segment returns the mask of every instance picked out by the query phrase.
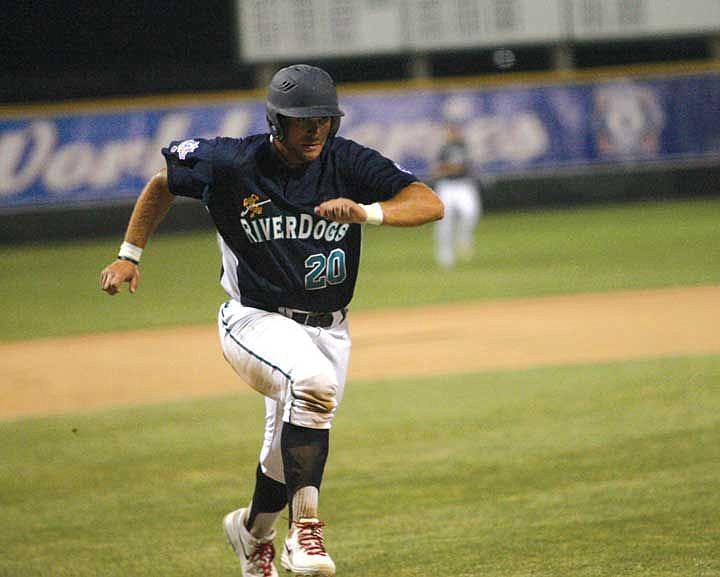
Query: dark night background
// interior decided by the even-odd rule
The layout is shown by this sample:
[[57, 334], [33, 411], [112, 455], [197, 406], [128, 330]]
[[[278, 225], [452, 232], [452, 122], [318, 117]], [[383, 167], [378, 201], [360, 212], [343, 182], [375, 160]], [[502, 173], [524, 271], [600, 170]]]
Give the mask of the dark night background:
[[[11, 103], [177, 92], [254, 88], [256, 83], [255, 66], [241, 63], [237, 55], [235, 4], [233, 0], [201, 0], [189, 2], [127, 0], [123, 2], [77, 0], [64, 2], [3, 1], [0, 47], [3, 63], [0, 75], [0, 102]], [[709, 58], [708, 42], [703, 38], [690, 37], [581, 45], [573, 47], [574, 62], [578, 68], [605, 65]], [[324, 66], [339, 82], [406, 78], [410, 75], [409, 57], [393, 55], [382, 57], [315, 60], [301, 59], [307, 62]], [[437, 52], [427, 56], [431, 76], [478, 75], [501, 72], [493, 62], [491, 49]], [[508, 71], [548, 69], [552, 67], [551, 48], [546, 46], [515, 47], [516, 65]]]

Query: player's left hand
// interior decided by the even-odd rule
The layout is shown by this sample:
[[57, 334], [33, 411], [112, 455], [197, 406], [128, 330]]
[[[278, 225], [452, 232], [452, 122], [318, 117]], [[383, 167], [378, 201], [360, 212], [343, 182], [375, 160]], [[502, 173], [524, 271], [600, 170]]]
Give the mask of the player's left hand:
[[340, 223], [364, 223], [367, 218], [366, 212], [359, 204], [348, 198], [337, 198], [326, 201], [315, 207], [315, 214], [323, 218]]

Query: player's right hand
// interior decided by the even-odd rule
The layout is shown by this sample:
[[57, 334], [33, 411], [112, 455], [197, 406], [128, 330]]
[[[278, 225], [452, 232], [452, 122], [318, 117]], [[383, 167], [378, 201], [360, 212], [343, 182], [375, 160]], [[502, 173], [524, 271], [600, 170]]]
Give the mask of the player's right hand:
[[367, 216], [365, 210], [356, 202], [348, 198], [341, 197], [326, 201], [315, 207], [314, 211], [316, 215], [326, 219], [341, 223], [365, 223]]
[[110, 295], [114, 295], [120, 292], [121, 286], [126, 281], [129, 285], [129, 292], [134, 293], [139, 285], [140, 275], [139, 267], [131, 262], [119, 259], [113, 262], [102, 270], [100, 277], [100, 283], [101, 289]]

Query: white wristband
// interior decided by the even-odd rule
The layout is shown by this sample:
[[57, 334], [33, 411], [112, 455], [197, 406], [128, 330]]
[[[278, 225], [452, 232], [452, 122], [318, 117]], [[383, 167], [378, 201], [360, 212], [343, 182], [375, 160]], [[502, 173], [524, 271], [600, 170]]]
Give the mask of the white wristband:
[[141, 254], [142, 256], [143, 249], [139, 247], [128, 242], [122, 242], [118, 255], [118, 258], [126, 259], [137, 264], [140, 262]]
[[361, 204], [360, 205], [364, 210], [366, 214], [366, 224], [377, 225], [381, 225], [384, 220], [384, 214], [381, 206], [379, 202], [374, 203], [369, 205]]

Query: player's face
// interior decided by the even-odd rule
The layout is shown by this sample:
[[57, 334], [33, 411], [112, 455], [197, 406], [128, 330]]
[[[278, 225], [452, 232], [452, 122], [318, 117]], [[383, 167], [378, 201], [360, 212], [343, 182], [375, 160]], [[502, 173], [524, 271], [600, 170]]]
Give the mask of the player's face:
[[331, 130], [331, 117], [317, 117], [315, 118], [286, 118], [284, 122], [285, 137], [278, 145], [278, 149], [290, 165], [296, 165], [308, 163], [319, 157]]

